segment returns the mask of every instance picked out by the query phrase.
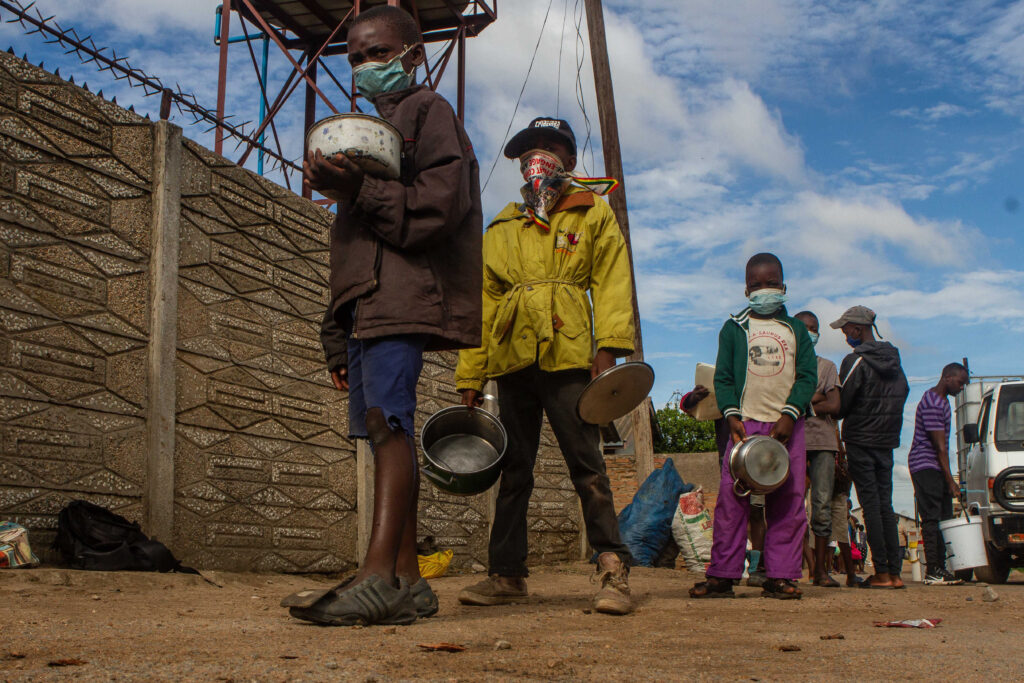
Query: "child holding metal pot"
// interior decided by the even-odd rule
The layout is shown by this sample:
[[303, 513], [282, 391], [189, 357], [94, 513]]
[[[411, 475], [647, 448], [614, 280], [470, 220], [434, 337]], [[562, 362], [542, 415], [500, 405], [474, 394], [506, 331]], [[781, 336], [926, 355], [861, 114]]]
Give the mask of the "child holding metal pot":
[[[789, 475], [783, 485], [765, 496], [766, 529], [764, 551], [767, 578], [762, 587], [762, 596], [783, 599], [799, 599], [803, 594], [793, 581], [801, 577], [801, 555], [807, 520], [803, 506], [806, 464], [803, 417], [814, 393], [817, 381], [817, 364], [812, 342], [803, 323], [787, 314], [784, 304], [786, 297], [782, 263], [773, 253], [758, 253], [747, 262], [745, 276], [749, 306], [726, 321], [720, 333], [714, 383], [719, 409], [728, 421], [732, 440], [730, 451], [750, 436], [767, 435], [785, 444], [789, 454]], [[704, 581], [695, 584], [689, 593], [692, 598], [734, 597], [733, 586], [743, 575], [750, 500], [736, 491], [727, 453], [721, 471], [721, 484], [714, 517], [712, 556]]]
[[331, 589], [300, 591], [282, 601], [293, 617], [325, 625], [404, 624], [437, 613], [438, 599], [419, 572], [416, 549], [418, 478], [415, 446], [413, 442], [416, 389], [424, 351], [476, 347], [480, 344], [482, 219], [477, 162], [468, 137], [450, 105], [440, 96], [415, 81], [415, 70], [425, 59], [418, 23], [406, 11], [395, 6], [377, 6], [360, 13], [348, 29], [347, 42], [356, 88], [402, 136], [404, 144], [401, 178], [394, 180], [372, 177], [342, 153], [327, 159], [316, 149], [304, 161], [304, 184], [339, 199], [337, 217], [330, 235], [330, 302], [323, 321], [321, 337], [333, 386], [349, 393], [348, 436], [369, 439], [375, 458], [373, 522], [367, 550], [356, 576]]

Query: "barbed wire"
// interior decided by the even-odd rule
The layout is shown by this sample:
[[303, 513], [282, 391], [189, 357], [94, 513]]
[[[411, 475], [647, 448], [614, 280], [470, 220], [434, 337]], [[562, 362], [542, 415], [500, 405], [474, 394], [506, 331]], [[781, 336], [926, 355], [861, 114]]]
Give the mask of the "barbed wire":
[[[118, 55], [113, 48], [97, 46], [91, 35], [81, 37], [74, 27], [64, 29], [55, 19], [55, 15], [45, 16], [37, 9], [32, 13], [35, 1], [23, 5], [22, 0], [0, 0], [0, 8], [15, 15], [5, 23], [18, 23], [28, 36], [40, 34], [46, 44], [56, 44], [67, 50], [63, 54], [74, 54], [84, 65], [95, 64], [100, 72], [109, 72], [116, 81], [126, 81], [132, 88], [141, 88], [146, 97], [162, 94], [161, 117], [166, 118], [172, 103], [181, 114], [193, 117], [192, 125], [204, 123], [211, 125], [204, 133], [219, 128], [237, 141], [235, 149], [246, 143], [275, 161], [270, 168], [287, 173], [289, 169], [301, 172], [301, 166], [262, 144], [246, 130], [253, 122], [230, 123], [231, 114], [218, 119], [218, 115], [200, 104], [194, 94], [185, 91], [176, 83], [174, 88], [166, 87], [161, 79], [129, 64], [126, 57]], [[129, 110], [134, 112], [134, 107], [130, 105]], [[8, 52], [15, 54], [12, 47]], [[75, 83], [72, 77], [68, 82]]]

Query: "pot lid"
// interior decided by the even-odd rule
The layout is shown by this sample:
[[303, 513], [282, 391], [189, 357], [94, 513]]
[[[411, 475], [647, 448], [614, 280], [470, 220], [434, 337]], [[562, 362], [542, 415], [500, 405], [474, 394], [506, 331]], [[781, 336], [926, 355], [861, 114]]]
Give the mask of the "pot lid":
[[612, 367], [600, 374], [589, 383], [581, 393], [577, 403], [577, 413], [583, 421], [592, 424], [607, 424], [629, 413], [643, 402], [653, 387], [655, 375], [652, 367], [644, 362], [627, 362]]

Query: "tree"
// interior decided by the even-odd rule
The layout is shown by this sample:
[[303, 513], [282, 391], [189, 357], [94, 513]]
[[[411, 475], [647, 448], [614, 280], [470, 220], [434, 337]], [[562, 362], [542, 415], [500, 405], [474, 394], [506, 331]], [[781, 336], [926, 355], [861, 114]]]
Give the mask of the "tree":
[[656, 411], [660, 434], [656, 436], [654, 447], [656, 453], [680, 453], [717, 452], [714, 421], [698, 421], [669, 403]]

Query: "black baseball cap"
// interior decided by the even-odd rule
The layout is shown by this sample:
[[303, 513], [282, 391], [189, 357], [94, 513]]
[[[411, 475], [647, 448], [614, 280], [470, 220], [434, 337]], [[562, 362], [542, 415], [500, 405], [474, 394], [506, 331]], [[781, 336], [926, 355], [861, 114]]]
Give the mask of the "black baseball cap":
[[534, 146], [532, 142], [540, 136], [551, 136], [569, 145], [572, 154], [576, 155], [576, 140], [572, 129], [565, 120], [547, 117], [541, 117], [533, 120], [527, 127], [515, 134], [505, 147], [504, 154], [508, 159], [516, 159]]

